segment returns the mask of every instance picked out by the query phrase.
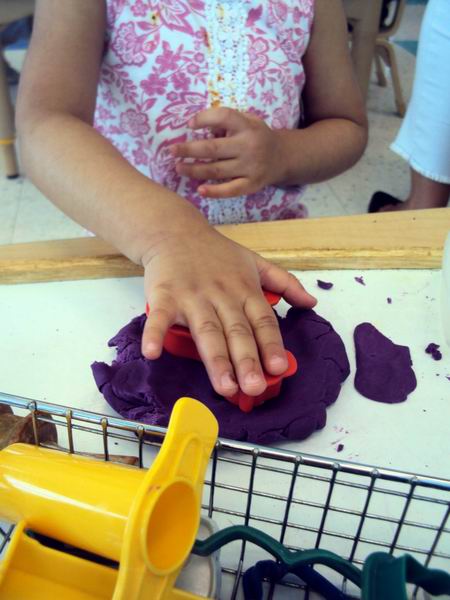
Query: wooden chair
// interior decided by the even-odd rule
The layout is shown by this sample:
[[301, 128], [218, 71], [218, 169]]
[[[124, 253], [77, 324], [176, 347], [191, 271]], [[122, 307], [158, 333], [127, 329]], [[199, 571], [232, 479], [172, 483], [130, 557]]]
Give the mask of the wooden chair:
[[[15, 145], [14, 111], [12, 104], [7, 81], [3, 49], [0, 44], [0, 156], [4, 164], [5, 175], [9, 178], [13, 178], [17, 177], [19, 173]], [[0, 29], [15, 21], [33, 14], [34, 10], [34, 0], [0, 0]]]
[[376, 41], [379, 34], [379, 28], [382, 5], [382, 0], [343, 0], [343, 5], [351, 31], [351, 50], [356, 76], [365, 100], [367, 97], [372, 66], [375, 53]]
[[384, 70], [383, 63], [390, 69], [396, 104], [398, 114], [402, 117], [405, 115], [406, 107], [402, 90], [400, 77], [396, 55], [395, 48], [390, 39], [397, 31], [400, 25], [406, 4], [406, 0], [397, 0], [393, 16], [389, 24], [381, 27], [377, 38], [375, 52], [375, 61], [378, 84], [383, 87], [387, 86], [387, 82]]

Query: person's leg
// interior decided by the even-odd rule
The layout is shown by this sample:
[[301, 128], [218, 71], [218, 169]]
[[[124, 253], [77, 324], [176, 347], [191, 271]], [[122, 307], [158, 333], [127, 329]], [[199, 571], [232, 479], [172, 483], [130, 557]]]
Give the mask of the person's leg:
[[422, 175], [413, 169], [411, 169], [411, 189], [408, 197], [404, 202], [400, 202], [395, 198], [383, 192], [378, 192], [376, 196], [387, 203], [373, 212], [387, 212], [399, 210], [417, 210], [422, 209], [446, 207], [450, 196], [450, 184], [441, 183], [430, 179]]
[[396, 139], [391, 148], [409, 163], [411, 170], [411, 191], [405, 203], [385, 192], [375, 192], [369, 205], [369, 212], [377, 212], [381, 210], [395, 210], [446, 206], [450, 188], [450, 80], [447, 73], [450, 56], [450, 32], [447, 26], [450, 18], [450, 2], [446, 0], [430, 0], [427, 6], [421, 29], [412, 97], [406, 115]]
[[406, 202], [407, 206], [404, 208], [414, 209], [446, 207], [449, 199], [450, 191], [450, 184], [442, 183], [432, 180], [422, 175], [413, 169], [411, 169], [411, 192]]

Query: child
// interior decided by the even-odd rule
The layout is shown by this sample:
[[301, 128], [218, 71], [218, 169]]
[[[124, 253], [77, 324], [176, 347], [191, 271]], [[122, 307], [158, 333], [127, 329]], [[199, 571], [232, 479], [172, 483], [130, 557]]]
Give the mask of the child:
[[38, 0], [33, 36], [21, 83], [17, 117], [24, 167], [35, 184], [65, 212], [145, 268], [145, 293], [151, 309], [142, 341], [143, 354], [152, 360], [160, 355], [165, 331], [175, 322], [189, 326], [216, 392], [231, 397], [239, 386], [246, 394], [257, 395], [266, 389], [262, 369], [277, 375], [288, 367], [277, 321], [262, 294], [261, 287], [280, 293], [290, 304], [310, 309], [316, 301], [292, 275], [222, 236], [210, 224], [301, 217], [305, 213], [300, 201], [302, 185], [332, 177], [353, 165], [363, 152], [367, 138], [366, 116], [349, 58], [345, 19], [340, 0], [95, 0]]

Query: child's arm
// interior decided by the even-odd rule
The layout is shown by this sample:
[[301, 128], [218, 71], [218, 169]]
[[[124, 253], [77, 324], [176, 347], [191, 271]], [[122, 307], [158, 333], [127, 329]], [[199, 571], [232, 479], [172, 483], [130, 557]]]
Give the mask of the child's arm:
[[210, 109], [198, 114], [193, 121], [194, 128], [212, 127], [226, 131], [228, 136], [218, 139], [179, 144], [173, 149], [175, 157], [186, 158], [209, 159], [209, 163], [180, 163], [178, 170], [180, 174], [202, 180], [230, 180], [225, 183], [202, 185], [199, 191], [208, 197], [222, 198], [255, 192], [268, 185], [287, 184], [306, 184], [326, 180], [350, 168], [361, 157], [367, 142], [367, 122], [364, 104], [354, 74], [349, 52], [346, 22], [341, 0], [316, 0], [314, 20], [310, 42], [304, 60], [306, 83], [303, 95], [305, 128], [293, 130], [272, 130], [260, 119], [225, 108]]
[[348, 46], [347, 24], [341, 0], [315, 0], [315, 16], [310, 43], [304, 59], [306, 82], [303, 97], [307, 128], [292, 132], [283, 132], [284, 142], [284, 157], [287, 164], [281, 179], [288, 183], [312, 183], [325, 180], [341, 173], [355, 164], [362, 154], [367, 144], [368, 131], [365, 107], [359, 87], [355, 77]]
[[177, 321], [190, 327], [215, 389], [221, 395], [232, 395], [237, 389], [236, 378], [244, 392], [256, 396], [265, 389], [259, 353], [266, 369], [273, 374], [283, 372], [287, 364], [279, 329], [272, 312], [262, 295], [261, 285], [283, 294], [288, 301], [296, 305], [312, 306], [314, 301], [295, 278], [217, 233], [190, 203], [138, 173], [92, 126], [105, 29], [105, 4], [100, 0], [38, 0], [33, 37], [22, 77], [18, 104], [17, 121], [23, 161], [26, 171], [39, 188], [67, 214], [113, 244], [132, 260], [145, 266], [146, 295], [152, 309], [144, 331], [143, 352], [150, 358], [157, 358], [161, 352], [163, 339], [168, 326]]

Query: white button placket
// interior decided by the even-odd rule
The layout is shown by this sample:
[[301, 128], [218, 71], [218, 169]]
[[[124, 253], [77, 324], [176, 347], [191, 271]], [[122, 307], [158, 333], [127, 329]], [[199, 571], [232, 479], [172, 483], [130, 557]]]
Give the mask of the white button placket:
[[225, 106], [242, 111], [247, 111], [247, 87], [249, 62], [247, 37], [245, 31], [247, 16], [247, 0], [206, 0], [207, 21], [209, 45], [209, 79], [208, 83], [209, 101], [209, 106]]
[[[244, 112], [248, 111], [247, 94], [249, 61], [248, 40], [245, 30], [248, 13], [247, 6], [249, 0], [205, 0], [207, 18], [209, 53], [208, 101], [209, 108], [223, 106]], [[226, 222], [241, 222], [246, 220], [245, 203], [245, 196], [212, 202], [209, 209], [209, 219], [215, 223]]]

